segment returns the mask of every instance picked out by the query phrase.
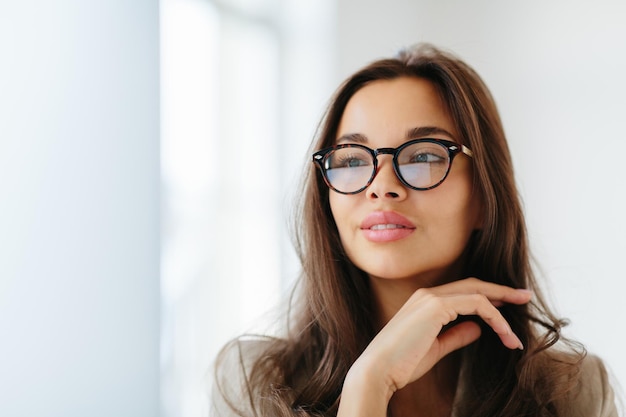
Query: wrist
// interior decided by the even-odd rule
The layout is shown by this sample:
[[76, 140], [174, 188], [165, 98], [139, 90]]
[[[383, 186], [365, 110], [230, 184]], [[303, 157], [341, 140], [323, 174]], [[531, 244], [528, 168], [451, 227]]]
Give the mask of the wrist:
[[392, 396], [395, 391], [394, 387], [385, 380], [383, 373], [374, 366], [368, 366], [364, 363], [357, 360], [347, 373], [342, 390], [340, 403], [338, 417], [347, 417], [351, 416], [370, 417], [386, 416], [389, 402]]

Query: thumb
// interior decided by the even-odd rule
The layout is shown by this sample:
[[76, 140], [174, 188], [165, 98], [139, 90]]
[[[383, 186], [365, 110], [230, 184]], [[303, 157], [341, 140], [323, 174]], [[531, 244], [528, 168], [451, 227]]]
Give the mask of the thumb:
[[477, 340], [481, 334], [480, 326], [476, 323], [471, 321], [466, 321], [455, 325], [438, 336], [439, 342], [439, 349], [440, 359], [444, 357], [450, 353], [468, 345]]

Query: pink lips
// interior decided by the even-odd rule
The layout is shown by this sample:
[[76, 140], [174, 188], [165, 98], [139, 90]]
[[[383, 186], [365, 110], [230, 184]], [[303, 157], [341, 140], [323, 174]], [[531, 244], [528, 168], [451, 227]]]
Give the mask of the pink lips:
[[395, 241], [403, 238], [414, 232], [415, 228], [414, 224], [404, 217], [397, 213], [390, 211], [378, 211], [370, 214], [363, 220], [360, 226], [365, 238], [370, 241], [379, 243]]

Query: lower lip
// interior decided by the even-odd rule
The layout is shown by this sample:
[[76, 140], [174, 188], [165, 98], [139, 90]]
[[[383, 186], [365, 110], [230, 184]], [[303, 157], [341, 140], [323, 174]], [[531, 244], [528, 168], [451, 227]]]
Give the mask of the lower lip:
[[390, 242], [402, 239], [413, 233], [415, 229], [411, 228], [399, 228], [395, 229], [387, 229], [377, 230], [365, 229], [361, 229], [363, 233], [365, 238], [369, 241], [379, 243]]

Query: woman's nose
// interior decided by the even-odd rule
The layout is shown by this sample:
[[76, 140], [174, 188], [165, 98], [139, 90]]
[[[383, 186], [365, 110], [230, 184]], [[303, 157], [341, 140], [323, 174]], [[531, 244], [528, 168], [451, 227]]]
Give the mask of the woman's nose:
[[378, 161], [377, 172], [372, 182], [366, 190], [367, 199], [375, 200], [380, 198], [400, 200], [405, 198], [408, 194], [408, 190], [401, 182], [397, 176], [393, 166], [391, 155], [378, 155]]

